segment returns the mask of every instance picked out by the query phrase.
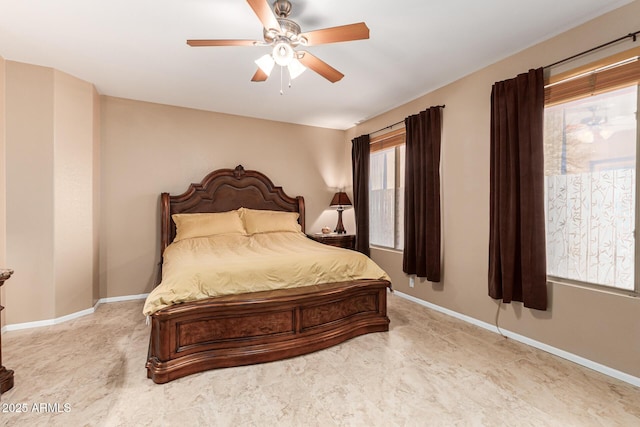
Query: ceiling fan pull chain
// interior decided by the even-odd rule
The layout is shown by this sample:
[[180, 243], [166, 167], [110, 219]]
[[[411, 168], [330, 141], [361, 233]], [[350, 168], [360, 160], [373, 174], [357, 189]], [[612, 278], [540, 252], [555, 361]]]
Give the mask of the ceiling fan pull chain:
[[280, 91], [280, 95], [283, 95], [283, 67], [280, 67], [280, 87], [281, 85]]

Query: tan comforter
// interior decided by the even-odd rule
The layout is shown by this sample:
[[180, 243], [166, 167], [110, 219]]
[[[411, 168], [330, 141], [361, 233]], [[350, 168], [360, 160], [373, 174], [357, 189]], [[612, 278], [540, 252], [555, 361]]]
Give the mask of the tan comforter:
[[289, 232], [276, 232], [251, 235], [229, 234], [187, 239], [172, 243], [165, 249], [162, 282], [148, 296], [143, 311], [146, 316], [173, 304], [216, 296], [303, 286], [368, 278], [389, 280], [387, 274], [371, 260], [359, 252], [324, 245], [307, 238], [303, 233]]

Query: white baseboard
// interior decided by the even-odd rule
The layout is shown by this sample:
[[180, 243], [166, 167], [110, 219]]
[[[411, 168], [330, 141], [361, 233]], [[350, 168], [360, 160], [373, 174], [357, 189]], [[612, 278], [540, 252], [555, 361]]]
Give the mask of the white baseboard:
[[144, 299], [146, 299], [149, 294], [147, 293], [145, 294], [131, 295], [125, 296], [111, 297], [103, 298], [99, 299], [96, 305], [96, 306], [103, 303], [108, 303], [126, 301]]
[[57, 318], [45, 320], [5, 325], [0, 331], [1, 334], [9, 331], [14, 331], [55, 325], [58, 324], [94, 313], [96, 309], [100, 304], [133, 300], [144, 299], [149, 295], [147, 294], [140, 294], [138, 295], [134, 295], [103, 298], [99, 299], [92, 308], [87, 309]]
[[507, 330], [502, 328], [498, 329], [495, 325], [487, 323], [471, 317], [403, 293], [395, 290], [394, 294], [400, 297], [411, 301], [423, 306], [459, 319], [483, 328], [495, 333], [499, 333], [510, 338], [560, 357], [588, 368], [636, 386], [640, 388], [640, 378], [631, 375], [571, 353]]

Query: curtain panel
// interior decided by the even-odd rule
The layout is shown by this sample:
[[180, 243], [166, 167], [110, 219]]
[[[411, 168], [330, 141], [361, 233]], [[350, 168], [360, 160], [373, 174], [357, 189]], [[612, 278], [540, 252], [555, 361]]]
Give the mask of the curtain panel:
[[353, 194], [354, 198], [353, 203], [356, 225], [356, 238], [355, 249], [360, 252], [368, 256], [370, 255], [369, 228], [369, 175], [370, 153], [370, 139], [369, 135], [362, 135], [352, 140], [352, 168]]
[[406, 141], [404, 228], [404, 240], [403, 271], [408, 274], [414, 274], [433, 282], [439, 282], [441, 278], [441, 236], [440, 169], [442, 107], [433, 107], [405, 119]]
[[513, 79], [495, 83], [492, 89], [491, 102], [490, 212], [489, 275], [489, 295], [504, 302], [518, 301], [523, 302], [525, 307], [542, 310], [547, 309], [545, 226], [544, 199], [543, 131], [544, 109], [544, 88], [543, 69], [539, 68], [520, 75]]

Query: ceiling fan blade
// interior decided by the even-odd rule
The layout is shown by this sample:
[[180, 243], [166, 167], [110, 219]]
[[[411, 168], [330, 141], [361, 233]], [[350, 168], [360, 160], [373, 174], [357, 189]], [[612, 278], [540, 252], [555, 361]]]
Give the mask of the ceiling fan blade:
[[342, 79], [344, 75], [323, 61], [305, 51], [299, 51], [298, 59], [303, 65], [321, 75], [321, 76], [334, 83]]
[[253, 82], [261, 82], [266, 81], [269, 76], [261, 69], [259, 67], [251, 80]]
[[262, 23], [266, 30], [273, 29], [279, 32], [281, 29], [280, 25], [276, 17], [269, 4], [266, 0], [247, 0], [247, 1], [252, 9]]
[[219, 46], [254, 46], [257, 42], [253, 40], [205, 40], [187, 40], [187, 45], [194, 47]]
[[307, 46], [332, 43], [365, 39], [369, 39], [369, 29], [364, 22], [329, 28], [317, 30], [301, 34], [303, 36], [308, 40]]

